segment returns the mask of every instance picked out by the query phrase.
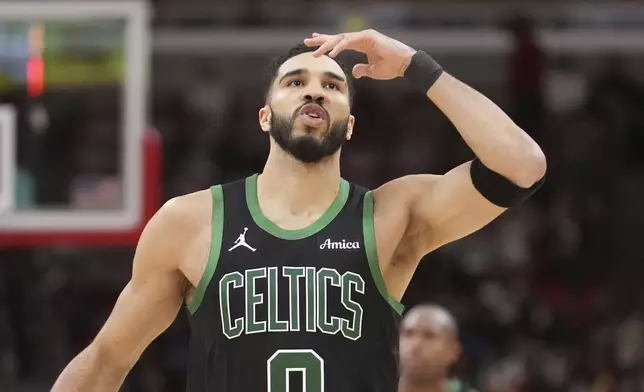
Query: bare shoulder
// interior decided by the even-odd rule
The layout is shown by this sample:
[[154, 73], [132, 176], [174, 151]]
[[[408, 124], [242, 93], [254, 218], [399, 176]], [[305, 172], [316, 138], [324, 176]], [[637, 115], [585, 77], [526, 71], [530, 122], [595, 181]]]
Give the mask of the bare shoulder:
[[441, 175], [425, 174], [419, 174], [415, 175], [409, 175], [398, 178], [386, 183], [374, 190], [374, 218], [379, 220], [386, 224], [392, 224], [400, 220], [408, 222], [410, 207], [421, 195], [431, 190], [432, 186], [442, 177]]
[[160, 260], [166, 260], [172, 267], [179, 268], [186, 255], [189, 251], [194, 238], [198, 237], [204, 230], [210, 227], [212, 212], [212, 203], [209, 189], [196, 192], [176, 197], [169, 200], [162, 206], [147, 224], [141, 236], [137, 250], [164, 255]]
[[397, 178], [384, 184], [375, 190], [374, 196], [381, 200], [381, 203], [393, 203], [400, 204], [401, 201], [410, 200], [414, 197], [420, 195], [423, 191], [428, 189], [440, 179], [443, 175], [427, 174], [414, 174]]
[[374, 226], [379, 266], [389, 293], [394, 298], [399, 300], [403, 295], [408, 285], [417, 263], [422, 256], [422, 231], [417, 228], [412, 215], [412, 207], [423, 194], [427, 190], [432, 188], [442, 176], [438, 175], [423, 174], [404, 176], [391, 181], [374, 190]]
[[159, 211], [161, 217], [167, 224], [178, 225], [180, 229], [191, 230], [197, 229], [205, 223], [209, 225], [212, 211], [212, 198], [210, 190], [208, 189], [175, 197], [166, 202]]
[[403, 239], [410, 229], [411, 220], [411, 206], [423, 193], [430, 189], [442, 176], [429, 174], [419, 174], [417, 175], [409, 175], [398, 178], [386, 183], [374, 190], [374, 224], [379, 254], [381, 261], [390, 260]]

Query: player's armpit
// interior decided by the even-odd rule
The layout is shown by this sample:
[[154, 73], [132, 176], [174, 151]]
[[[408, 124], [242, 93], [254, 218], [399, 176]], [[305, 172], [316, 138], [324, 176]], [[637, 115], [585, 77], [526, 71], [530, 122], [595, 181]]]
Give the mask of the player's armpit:
[[53, 388], [53, 392], [98, 391], [117, 391], [128, 373], [145, 349], [155, 338], [171, 325], [182, 304], [184, 279], [178, 268], [178, 253], [176, 240], [172, 234], [181, 228], [181, 219], [172, 206], [166, 205], [150, 220], [141, 237], [135, 254], [132, 277], [120, 295], [107, 321], [92, 343], [66, 367]]
[[462, 238], [484, 227], [503, 213], [506, 209], [489, 202], [472, 184], [469, 161], [440, 176], [430, 175], [423, 175], [411, 176], [408, 181], [408, 185], [412, 188], [408, 194], [411, 199], [409, 203], [410, 213], [410, 232], [421, 233], [423, 253], [428, 253], [446, 244]]

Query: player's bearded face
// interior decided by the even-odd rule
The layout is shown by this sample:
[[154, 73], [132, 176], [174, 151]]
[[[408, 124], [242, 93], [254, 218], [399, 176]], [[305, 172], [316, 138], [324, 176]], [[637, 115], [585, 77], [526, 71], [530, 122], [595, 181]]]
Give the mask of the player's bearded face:
[[[297, 118], [301, 115], [302, 109], [307, 103], [296, 108], [291, 116], [282, 116], [271, 110], [273, 114], [270, 121], [270, 134], [280, 147], [287, 152], [300, 161], [306, 163], [315, 163], [336, 153], [346, 141], [348, 129], [349, 117], [339, 122], [333, 122], [329, 113], [325, 111], [326, 124], [315, 129], [309, 125], [297, 123]], [[299, 132], [297, 134], [293, 131], [295, 126], [304, 128], [303, 133]]]

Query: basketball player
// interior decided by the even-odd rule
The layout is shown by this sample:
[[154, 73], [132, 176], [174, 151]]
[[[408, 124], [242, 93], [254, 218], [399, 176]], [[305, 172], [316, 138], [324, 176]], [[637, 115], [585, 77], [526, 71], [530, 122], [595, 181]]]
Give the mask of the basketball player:
[[436, 305], [424, 304], [411, 309], [405, 316], [400, 327], [400, 378], [398, 392], [476, 392], [457, 379], [449, 377], [450, 368], [458, 361], [461, 351], [461, 347], [458, 337], [457, 325], [452, 315], [445, 309]]
[[[546, 166], [541, 148], [492, 102], [445, 72], [429, 55], [372, 30], [347, 34], [314, 35], [275, 62], [264, 106], [258, 112], [259, 127], [270, 136], [270, 151], [263, 173], [170, 200], [148, 223], [137, 246], [131, 278], [97, 338], [66, 367], [52, 389], [56, 392], [116, 391], [147, 346], [172, 323], [185, 300], [192, 329], [187, 386], [188, 392], [281, 392], [303, 390], [310, 392], [397, 391], [397, 353], [400, 300], [421, 257], [437, 248], [480, 229], [510, 207], [521, 204], [542, 184]], [[406, 78], [446, 114], [478, 157], [444, 174], [406, 176], [369, 191], [340, 178], [340, 148], [352, 137], [356, 120], [351, 114], [351, 76], [378, 79]], [[335, 57], [343, 50], [355, 50], [367, 54], [369, 62], [347, 71]]]

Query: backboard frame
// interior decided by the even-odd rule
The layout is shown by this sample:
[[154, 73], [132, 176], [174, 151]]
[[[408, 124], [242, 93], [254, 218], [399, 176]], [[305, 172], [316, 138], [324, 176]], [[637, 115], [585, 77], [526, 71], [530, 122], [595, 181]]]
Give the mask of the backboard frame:
[[54, 22], [65, 21], [122, 19], [126, 22], [124, 38], [125, 55], [127, 59], [123, 87], [122, 111], [123, 115], [120, 128], [123, 133], [120, 165], [124, 168], [123, 187], [124, 191], [123, 200], [124, 208], [120, 211], [75, 211], [71, 213], [63, 209], [52, 209], [37, 211], [13, 211], [7, 210], [0, 220], [0, 234], [13, 233], [32, 233], [36, 231], [69, 233], [82, 231], [93, 232], [99, 231], [116, 232], [127, 231], [136, 228], [140, 221], [144, 206], [142, 201], [144, 176], [140, 148], [146, 127], [146, 117], [147, 109], [146, 98], [149, 70], [148, 65], [150, 53], [149, 22], [149, 9], [144, 1], [112, 1], [108, 2], [90, 1], [80, 3], [72, 1], [26, 1], [0, 2], [0, 21], [31, 21], [36, 22], [47, 21]]
[[144, 193], [142, 195], [140, 202], [143, 206], [141, 213], [135, 226], [126, 230], [103, 230], [96, 228], [92, 230], [60, 231], [43, 229], [27, 231], [6, 231], [0, 230], [0, 249], [9, 248], [55, 246], [63, 246], [67, 245], [77, 247], [92, 246], [135, 246], [141, 234], [147, 223], [158, 210], [161, 203], [161, 188], [162, 184], [161, 175], [162, 160], [161, 137], [155, 129], [149, 129], [144, 134], [143, 142], [137, 145], [140, 155], [141, 165], [144, 169], [143, 184]]
[[2, 105], [0, 108], [0, 198], [0, 217], [12, 207], [14, 201], [15, 189], [15, 182], [16, 144], [15, 133], [16, 115], [15, 111], [11, 105]]

